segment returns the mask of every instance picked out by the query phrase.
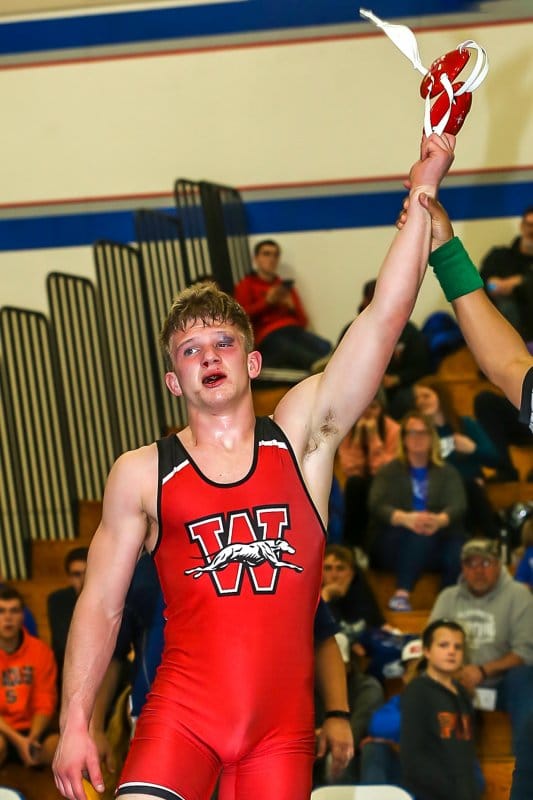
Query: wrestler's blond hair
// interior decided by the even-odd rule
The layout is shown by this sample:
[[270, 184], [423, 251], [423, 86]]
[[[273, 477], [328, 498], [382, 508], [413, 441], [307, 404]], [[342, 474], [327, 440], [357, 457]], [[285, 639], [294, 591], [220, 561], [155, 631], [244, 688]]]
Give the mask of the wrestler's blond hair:
[[233, 324], [243, 336], [247, 353], [252, 352], [254, 345], [253, 330], [248, 316], [240, 304], [228, 294], [220, 290], [214, 282], [207, 281], [194, 284], [179, 293], [174, 299], [167, 317], [160, 332], [159, 341], [168, 365], [170, 366], [170, 340], [173, 334], [178, 331], [184, 331], [188, 325], [200, 322], [207, 326], [215, 324]]

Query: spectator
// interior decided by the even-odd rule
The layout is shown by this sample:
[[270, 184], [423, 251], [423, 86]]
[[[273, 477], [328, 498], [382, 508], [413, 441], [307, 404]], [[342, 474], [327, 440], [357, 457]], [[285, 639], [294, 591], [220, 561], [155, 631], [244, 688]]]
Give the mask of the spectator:
[[283, 367], [310, 370], [314, 362], [329, 354], [331, 350], [331, 343], [307, 330], [308, 318], [299, 295], [292, 280], [282, 280], [277, 273], [281, 252], [279, 245], [274, 240], [262, 240], [254, 246], [254, 272], [244, 277], [235, 288], [235, 297], [250, 317], [254, 331], [256, 346], [262, 355], [263, 367]]
[[50, 733], [50, 724], [56, 705], [56, 667], [51, 649], [43, 642], [26, 631], [23, 624], [23, 601], [21, 595], [13, 588], [5, 586], [0, 589], [0, 672], [2, 676], [2, 684], [0, 690], [0, 764], [12, 760], [20, 760], [27, 768], [51, 763], [57, 742], [57, 734]]
[[[38, 636], [38, 630], [36, 621], [34, 616], [30, 609], [24, 603], [23, 610], [23, 623], [24, 627], [29, 634], [33, 636]], [[1, 574], [0, 573], [0, 590], [9, 585], [3, 581]]]
[[[492, 480], [503, 482], [520, 480], [520, 475], [512, 461], [509, 450], [509, 446], [531, 446], [531, 433], [526, 424], [517, 418], [516, 409], [506, 397], [489, 390], [478, 392], [474, 399], [474, 411], [476, 417], [495, 445], [499, 453], [500, 461]], [[525, 479], [533, 482], [533, 468]]]
[[348, 675], [348, 689], [352, 729], [356, 747], [365, 734], [371, 714], [383, 701], [383, 688], [378, 680], [360, 669], [358, 659], [367, 655], [363, 646], [356, 639], [368, 628], [380, 628], [386, 624], [375, 597], [362, 571], [357, 567], [353, 553], [350, 549], [339, 545], [328, 545], [325, 554], [321, 595], [351, 646], [351, 651], [345, 652], [344, 657], [350, 668]]
[[372, 402], [364, 412], [348, 434], [343, 439], [338, 450], [338, 456], [341, 469], [345, 476], [344, 495], [345, 512], [344, 519], [344, 544], [367, 550], [366, 536], [368, 525], [368, 494], [371, 481], [380, 467], [388, 463], [396, 456], [399, 442], [399, 424], [385, 413], [386, 396], [381, 389]]
[[76, 602], [83, 586], [87, 561], [88, 547], [79, 547], [71, 550], [67, 553], [64, 563], [64, 569], [69, 581], [69, 586], [52, 592], [47, 599], [47, 608], [49, 625], [51, 633], [51, 642], [58, 670], [58, 686], [60, 686], [67, 638], [71, 620]]
[[528, 716], [533, 713], [533, 598], [528, 588], [513, 580], [501, 562], [498, 543], [492, 540], [474, 539], [465, 544], [461, 553], [462, 574], [457, 586], [447, 588], [438, 596], [430, 616], [431, 620], [443, 617], [456, 620], [466, 630], [469, 658], [469, 662], [462, 670], [460, 680], [467, 690], [473, 691], [480, 687], [495, 690], [496, 708], [510, 712], [514, 750], [519, 744], [523, 727]]
[[514, 552], [519, 558], [514, 575], [515, 580], [524, 583], [533, 589], [533, 517], [524, 522], [521, 533], [521, 544], [523, 545]]
[[[399, 750], [401, 723], [401, 694], [395, 694], [385, 703], [373, 713], [368, 726], [368, 735], [361, 743], [360, 781], [361, 785], [377, 785], [388, 784], [401, 786], [401, 770], [399, 756]], [[403, 669], [401, 680], [404, 687], [408, 685], [415, 676], [422, 656], [422, 641], [418, 639], [413, 639], [402, 648], [401, 661]]]
[[389, 601], [389, 608], [399, 611], [411, 611], [410, 593], [421, 574], [426, 570], [438, 570], [441, 574], [443, 587], [454, 583], [460, 570], [460, 552], [464, 537], [463, 519], [466, 509], [466, 499], [460, 475], [454, 467], [442, 461], [438, 436], [431, 422], [419, 412], [414, 411], [407, 414], [401, 422], [399, 456], [378, 471], [372, 484], [369, 497], [370, 523], [370, 561], [377, 568], [395, 572], [398, 589]]
[[476, 779], [477, 763], [474, 744], [474, 714], [469, 692], [455, 679], [462, 668], [465, 648], [465, 633], [459, 624], [448, 619], [436, 619], [422, 632], [423, 652], [426, 661], [424, 674], [412, 680], [403, 693], [401, 701], [401, 721], [400, 754], [402, 777], [406, 787], [419, 800], [477, 800], [480, 796], [480, 788]]
[[498, 538], [499, 532], [496, 513], [491, 504], [484, 487], [483, 467], [496, 467], [501, 463], [498, 451], [486, 432], [476, 420], [468, 416], [459, 416], [456, 411], [449, 391], [443, 382], [431, 376], [422, 379], [417, 382], [414, 389], [416, 407], [431, 420], [436, 429], [440, 441], [441, 455], [444, 461], [454, 466], [462, 477], [467, 499], [467, 511], [465, 521], [467, 530], [491, 538]]
[[491, 249], [480, 265], [480, 273], [489, 296], [502, 314], [520, 334], [525, 341], [533, 343], [533, 205], [524, 211], [520, 226], [520, 236], [516, 237], [510, 247], [498, 247]]
[[[425, 336], [412, 322], [408, 321], [401, 333], [383, 379], [383, 386], [385, 390], [388, 413], [396, 420], [400, 420], [404, 414], [414, 406], [414, 399], [412, 387], [416, 380], [430, 372], [430, 357], [428, 345]], [[377, 281], [373, 279], [364, 284], [362, 298], [357, 312], [361, 313], [372, 302]], [[348, 327], [346, 326], [339, 337], [339, 342]]]

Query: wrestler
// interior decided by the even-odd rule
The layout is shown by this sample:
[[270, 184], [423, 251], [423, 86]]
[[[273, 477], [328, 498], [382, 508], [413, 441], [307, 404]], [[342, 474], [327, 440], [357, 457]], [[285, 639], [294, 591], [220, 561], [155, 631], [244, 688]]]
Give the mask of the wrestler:
[[[143, 709], [117, 791], [132, 800], [157, 797], [208, 800], [218, 779], [220, 800], [235, 798], [302, 800], [309, 798], [314, 750], [312, 695], [313, 669], [313, 620], [319, 596], [328, 500], [334, 457], [339, 442], [374, 396], [399, 335], [411, 313], [426, 264], [430, 240], [430, 217], [416, 199], [421, 191], [433, 196], [453, 159], [454, 137], [433, 135], [422, 142], [420, 158], [410, 170], [412, 213], [394, 240], [381, 268], [373, 301], [354, 321], [322, 374], [310, 377], [285, 394], [271, 419], [254, 417], [250, 380], [260, 374], [261, 355], [254, 350], [249, 319], [235, 301], [209, 284], [190, 287], [175, 299], [160, 338], [169, 361], [166, 383], [171, 393], [186, 400], [189, 425], [178, 434], [120, 456], [110, 472], [104, 496], [102, 519], [90, 547], [85, 583], [74, 614], [66, 654], [60, 740], [54, 763], [57, 787], [68, 800], [84, 800], [82, 773], [86, 773], [97, 791], [104, 789], [96, 748], [88, 728], [95, 696], [112, 654], [125, 597], [137, 559], [143, 547], [153, 555], [166, 604], [165, 648], [152, 690]], [[348, 709], [325, 709], [338, 714]]]

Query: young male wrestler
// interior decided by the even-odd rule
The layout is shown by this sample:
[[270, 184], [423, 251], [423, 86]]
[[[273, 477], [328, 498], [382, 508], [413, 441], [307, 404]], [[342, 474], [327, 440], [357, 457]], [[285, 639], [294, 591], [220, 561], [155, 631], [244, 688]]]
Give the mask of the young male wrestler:
[[[398, 232], [381, 269], [373, 302], [354, 322], [323, 373], [305, 380], [283, 397], [272, 418], [255, 420], [249, 381], [260, 373], [261, 357], [253, 348], [249, 320], [235, 301], [211, 285], [191, 287], [176, 298], [161, 334], [172, 367], [165, 377], [170, 392], [186, 399], [189, 425], [177, 435], [120, 456], [112, 468], [105, 491], [102, 520], [91, 544], [85, 585], [77, 604], [67, 648], [61, 725], [62, 735], [55, 759], [56, 784], [68, 800], [83, 800], [82, 772], [99, 791], [103, 785], [96, 748], [87, 730], [96, 691], [111, 657], [125, 595], [140, 551], [145, 547], [155, 557], [166, 605], [165, 651], [151, 693], [143, 709], [117, 792], [134, 800], [154, 797], [208, 800], [219, 777], [219, 798], [303, 800], [309, 797], [314, 747], [312, 695], [313, 669], [313, 619], [319, 595], [326, 516], [334, 455], [341, 439], [374, 395], [397, 339], [409, 316], [426, 266], [430, 237], [430, 217], [417, 200], [403, 230]], [[453, 159], [454, 138], [433, 136], [422, 142], [421, 156], [410, 172], [412, 198], [422, 191], [433, 196]]]

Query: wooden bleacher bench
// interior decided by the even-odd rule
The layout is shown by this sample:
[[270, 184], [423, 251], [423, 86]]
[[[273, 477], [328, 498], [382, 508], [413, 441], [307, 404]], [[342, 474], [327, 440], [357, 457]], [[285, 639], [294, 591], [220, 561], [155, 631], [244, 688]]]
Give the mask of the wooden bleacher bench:
[[[425, 573], [417, 582], [410, 597], [413, 611], [426, 611], [429, 613], [440, 590], [440, 576], [433, 573]], [[366, 575], [380, 606], [384, 611], [388, 611], [387, 607], [387, 603], [390, 597], [394, 594], [396, 587], [395, 576], [391, 573], [368, 569]]]
[[50, 767], [34, 768], [27, 768], [19, 764], [11, 763], [0, 767], [0, 784], [19, 791], [24, 796], [25, 800], [63, 800], [55, 785]]

